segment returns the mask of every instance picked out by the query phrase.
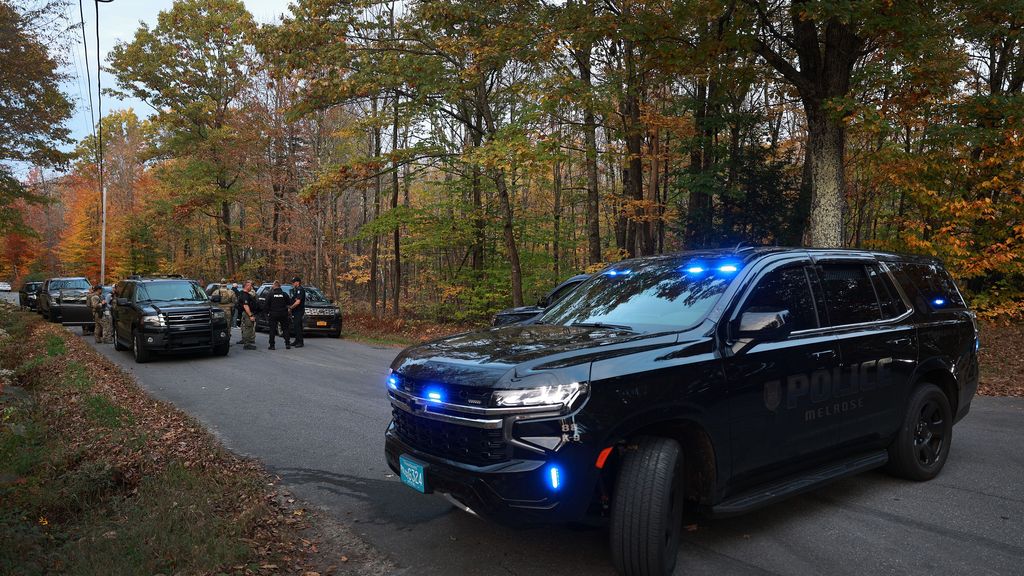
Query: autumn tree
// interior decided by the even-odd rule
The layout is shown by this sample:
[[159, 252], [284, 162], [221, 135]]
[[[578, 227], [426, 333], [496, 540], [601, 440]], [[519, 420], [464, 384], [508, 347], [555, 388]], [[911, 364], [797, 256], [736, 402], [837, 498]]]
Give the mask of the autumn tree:
[[177, 0], [170, 10], [161, 12], [154, 28], [143, 23], [130, 43], [120, 43], [112, 50], [110, 60], [120, 90], [145, 101], [155, 109], [158, 134], [156, 144], [163, 156], [184, 159], [164, 174], [179, 186], [182, 203], [198, 209], [212, 208], [213, 212], [203, 212], [217, 220], [227, 275], [234, 275], [238, 265], [232, 209], [237, 193], [237, 185], [246, 165], [245, 140], [234, 120], [238, 97], [247, 85], [248, 68], [251, 60], [251, 36], [255, 28], [251, 15], [240, 0]]

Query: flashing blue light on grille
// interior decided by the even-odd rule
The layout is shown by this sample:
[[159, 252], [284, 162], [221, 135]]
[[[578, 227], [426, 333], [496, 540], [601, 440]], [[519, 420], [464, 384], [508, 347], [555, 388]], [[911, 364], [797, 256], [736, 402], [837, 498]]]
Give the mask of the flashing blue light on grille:
[[393, 389], [397, 389], [398, 385], [398, 381], [397, 377], [393, 376], [389, 376], [388, 381], [388, 383], [389, 387]]
[[434, 389], [435, 390], [428, 390], [426, 393], [427, 398], [432, 401], [439, 402], [443, 402], [444, 396], [442, 392], [438, 390]]
[[548, 469], [549, 473], [549, 478], [548, 478], [550, 487], [554, 490], [558, 490], [561, 485], [561, 477], [560, 468], [557, 466], [552, 466]]
[[945, 304], [945, 300], [941, 298], [937, 298], [933, 300], [933, 304], [936, 306], [941, 306]]

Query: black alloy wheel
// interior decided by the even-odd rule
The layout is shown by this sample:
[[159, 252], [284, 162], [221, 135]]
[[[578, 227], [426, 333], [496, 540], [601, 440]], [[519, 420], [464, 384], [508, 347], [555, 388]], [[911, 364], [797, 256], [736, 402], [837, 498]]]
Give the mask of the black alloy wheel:
[[952, 412], [949, 399], [937, 385], [922, 382], [913, 392], [909, 401], [903, 424], [889, 447], [889, 462], [886, 468], [894, 475], [911, 480], [922, 481], [930, 480], [939, 474], [948, 457], [952, 436]]

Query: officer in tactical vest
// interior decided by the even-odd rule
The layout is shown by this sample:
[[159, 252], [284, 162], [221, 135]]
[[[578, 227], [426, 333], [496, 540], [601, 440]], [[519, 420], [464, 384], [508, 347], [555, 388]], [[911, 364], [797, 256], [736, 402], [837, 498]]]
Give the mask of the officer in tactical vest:
[[253, 288], [252, 281], [250, 280], [245, 282], [244, 287], [239, 296], [237, 309], [241, 316], [241, 330], [242, 338], [241, 342], [244, 350], [255, 350], [255, 329], [256, 299], [253, 293]]
[[267, 307], [269, 319], [269, 349], [275, 350], [275, 338], [279, 330], [283, 334], [286, 349], [291, 349], [290, 336], [290, 308], [293, 302], [292, 298], [282, 290], [280, 282], [275, 280], [267, 298]]
[[104, 339], [103, 310], [105, 303], [102, 298], [102, 286], [96, 283], [89, 292], [87, 298], [87, 304], [92, 313], [94, 320], [94, 338], [96, 343], [102, 343]]
[[[219, 298], [218, 306], [224, 311], [226, 318], [229, 322], [232, 317], [232, 311], [235, 305], [236, 299], [236, 295], [230, 288], [226, 279], [222, 279], [221, 283], [218, 289], [215, 293]], [[232, 329], [232, 325], [228, 327], [229, 331]]]

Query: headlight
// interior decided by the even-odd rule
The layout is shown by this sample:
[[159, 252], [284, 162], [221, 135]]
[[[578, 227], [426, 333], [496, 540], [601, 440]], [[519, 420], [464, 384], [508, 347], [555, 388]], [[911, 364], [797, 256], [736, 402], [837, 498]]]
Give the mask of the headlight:
[[525, 389], [497, 390], [493, 392], [493, 401], [497, 407], [512, 407], [549, 406], [563, 408], [568, 408], [582, 395], [586, 393], [587, 387], [586, 383], [573, 382], [573, 383]]
[[148, 325], [161, 327], [166, 326], [165, 318], [163, 314], [159, 314], [157, 315], [148, 315], [142, 317], [142, 323]]
[[216, 309], [212, 310], [212, 318], [215, 319], [225, 319], [226, 315], [224, 311], [220, 309]]
[[37, 297], [37, 295], [35, 294], [29, 294], [27, 295], [28, 299], [36, 299]]

